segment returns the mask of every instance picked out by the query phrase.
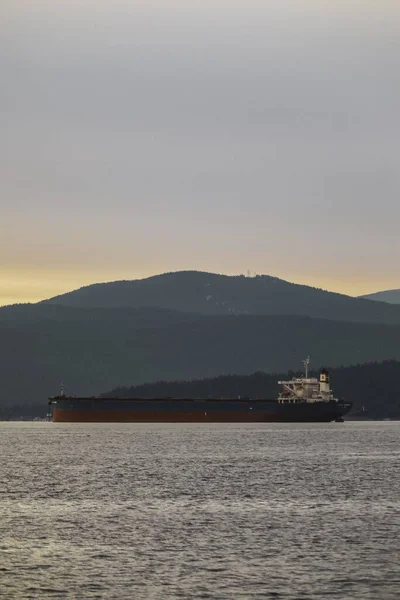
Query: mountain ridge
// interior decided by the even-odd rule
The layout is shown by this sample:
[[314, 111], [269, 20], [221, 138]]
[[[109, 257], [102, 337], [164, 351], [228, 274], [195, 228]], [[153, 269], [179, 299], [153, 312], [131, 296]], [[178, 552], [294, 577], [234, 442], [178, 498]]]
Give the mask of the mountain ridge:
[[[138, 281], [99, 284], [34, 304], [20, 304], [0, 308], [0, 378], [0, 406], [27, 403], [33, 406], [44, 406], [48, 396], [57, 392], [61, 381], [65, 382], [68, 391], [73, 394], [94, 395], [118, 385], [138, 384], [163, 379], [190, 379], [231, 373], [246, 374], [259, 370], [276, 371], [295, 369], [304, 357], [311, 354], [315, 366], [329, 364], [333, 366], [380, 360], [400, 359], [400, 306], [354, 298], [286, 282], [270, 276], [244, 277], [190, 271], [162, 275]], [[121, 300], [134, 306], [120, 306]]]
[[400, 289], [392, 289], [390, 290], [385, 290], [373, 293], [360, 296], [360, 298], [369, 300], [373, 301], [384, 302], [391, 304], [400, 304]]
[[178, 271], [130, 281], [126, 280], [91, 285], [42, 301], [41, 304], [56, 304], [81, 307], [103, 307], [120, 308], [129, 306], [135, 308], [147, 306], [210, 315], [214, 314], [305, 315], [312, 317], [353, 322], [369, 322], [393, 324], [400, 324], [400, 307], [383, 302], [378, 302], [362, 298], [357, 298], [320, 289], [288, 282], [278, 278], [266, 275], [259, 275], [255, 277], [233, 276], [196, 271]]

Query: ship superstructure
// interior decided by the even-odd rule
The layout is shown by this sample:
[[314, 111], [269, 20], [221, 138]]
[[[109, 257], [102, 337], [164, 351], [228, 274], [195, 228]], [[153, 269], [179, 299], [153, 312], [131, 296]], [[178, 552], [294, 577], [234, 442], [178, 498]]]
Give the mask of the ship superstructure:
[[311, 360], [308, 357], [303, 363], [305, 370], [305, 377], [301, 378], [294, 378], [288, 381], [281, 381], [277, 382], [284, 388], [278, 396], [278, 402], [282, 404], [314, 403], [321, 402], [328, 403], [338, 401], [334, 396], [330, 386], [330, 378], [327, 369], [322, 369], [320, 373], [319, 379], [308, 377], [308, 368]]

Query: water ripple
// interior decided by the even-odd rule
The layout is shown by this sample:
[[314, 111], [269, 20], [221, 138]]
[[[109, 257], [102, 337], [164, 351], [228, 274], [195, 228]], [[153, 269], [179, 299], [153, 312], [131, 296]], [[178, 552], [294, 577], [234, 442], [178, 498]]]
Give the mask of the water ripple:
[[351, 423], [320, 425], [76, 425], [41, 423], [0, 423], [0, 560], [1, 598], [12, 600], [27, 599], [182, 599], [253, 600], [271, 598], [290, 600], [328, 599], [398, 600], [400, 583], [398, 572], [400, 512], [400, 423]]

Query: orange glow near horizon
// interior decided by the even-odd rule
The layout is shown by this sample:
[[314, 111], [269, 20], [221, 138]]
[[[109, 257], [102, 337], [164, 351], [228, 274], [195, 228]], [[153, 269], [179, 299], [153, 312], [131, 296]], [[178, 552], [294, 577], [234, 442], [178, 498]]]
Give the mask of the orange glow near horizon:
[[73, 0], [22, 2], [3, 0], [0, 24], [3, 93], [0, 98], [2, 121], [1, 170], [0, 305], [38, 301], [94, 283], [146, 277], [170, 271], [195, 270], [234, 274], [253, 272], [354, 296], [400, 287], [398, 274], [400, 202], [398, 93], [400, 82], [397, 60], [400, 50], [400, 3], [351, 0], [252, 0], [232, 3], [225, 0], [194, 2], [151, 0], [144, 2]]

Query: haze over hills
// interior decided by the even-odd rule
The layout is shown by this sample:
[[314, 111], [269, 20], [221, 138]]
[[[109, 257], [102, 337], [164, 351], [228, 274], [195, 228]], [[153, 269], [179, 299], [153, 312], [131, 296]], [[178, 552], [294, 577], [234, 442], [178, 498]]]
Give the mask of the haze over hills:
[[326, 364], [335, 366], [395, 358], [400, 360], [400, 325], [391, 325], [339, 322], [298, 316], [274, 315], [201, 315], [147, 308], [138, 309], [126, 308], [75, 308], [40, 304], [0, 309], [0, 334], [2, 341], [0, 348], [0, 405], [35, 405], [43, 413], [48, 395], [57, 394], [62, 380], [69, 394], [95, 395], [119, 385], [128, 385], [167, 379], [187, 379], [209, 377], [231, 373], [248, 374], [258, 370], [275, 372], [298, 368], [302, 359], [310, 354], [315, 367]]
[[287, 282], [274, 277], [263, 275], [252, 277], [219, 275], [210, 273], [191, 271], [181, 271], [138, 280], [113, 282], [88, 286], [44, 301], [48, 304], [57, 304], [73, 307], [129, 307], [133, 308], [152, 307], [211, 315], [243, 314], [286, 315], [306, 315], [312, 317], [346, 321], [400, 324], [400, 307], [330, 292], [319, 289]]
[[389, 303], [392, 304], [400, 304], [400, 289], [395, 289], [391, 290], [387, 290], [361, 296], [360, 298]]
[[62, 380], [70, 394], [94, 395], [116, 386], [138, 384], [160, 380], [201, 378], [233, 373], [245, 375], [258, 370], [273, 372], [297, 369], [305, 356], [311, 355], [314, 368], [325, 364], [335, 366], [400, 358], [400, 306], [350, 297], [290, 283], [269, 276], [235, 277], [198, 272], [181, 272], [166, 274], [142, 280], [93, 285], [37, 304], [17, 305], [0, 308], [0, 378], [0, 405], [31, 405], [43, 413], [48, 395], [57, 394]]

